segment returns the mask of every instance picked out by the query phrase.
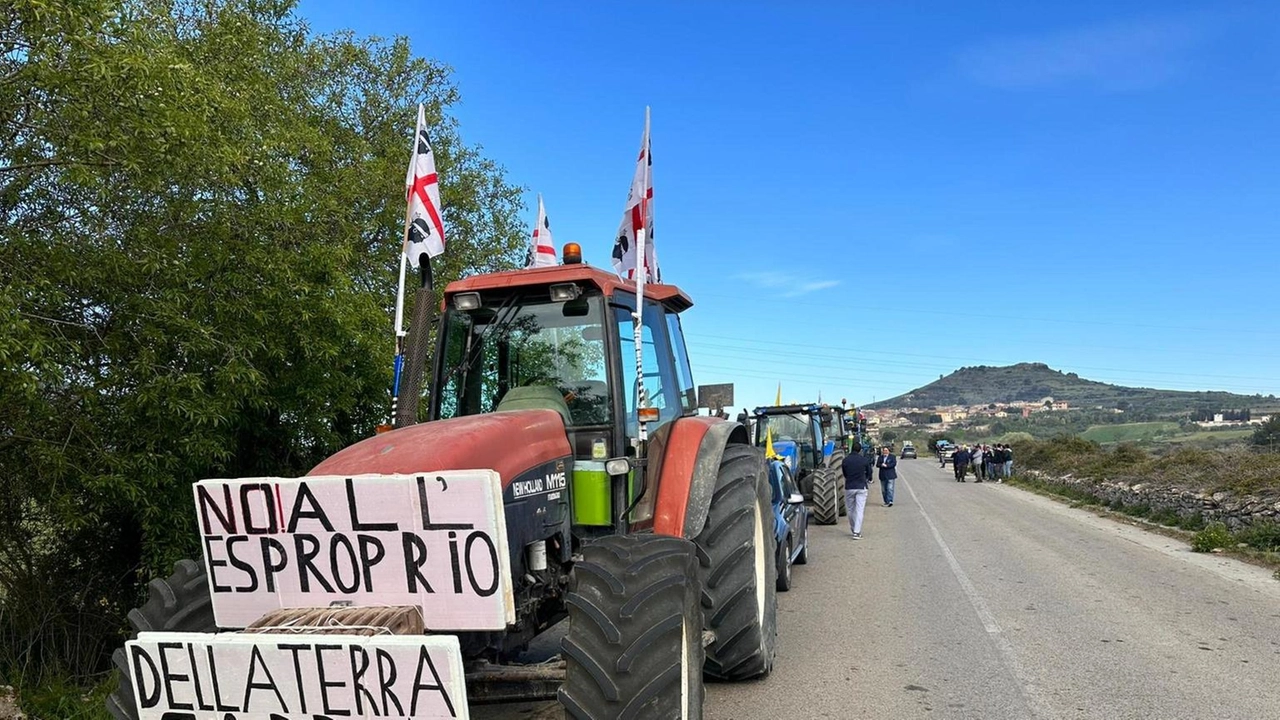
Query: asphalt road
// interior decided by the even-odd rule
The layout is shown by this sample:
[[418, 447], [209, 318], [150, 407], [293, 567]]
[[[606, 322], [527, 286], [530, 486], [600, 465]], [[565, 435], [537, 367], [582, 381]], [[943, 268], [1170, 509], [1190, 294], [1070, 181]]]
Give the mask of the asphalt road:
[[[950, 472], [927, 458], [902, 461], [894, 508], [881, 505], [878, 486], [872, 490], [861, 541], [852, 539], [846, 525], [813, 528], [810, 565], [796, 568], [793, 591], [780, 595], [778, 659], [774, 673], [759, 682], [709, 685], [705, 713], [709, 720], [773, 718], [972, 718], [976, 719], [1081, 718], [1205, 718], [1255, 720], [1280, 717], [1280, 584], [1265, 570], [1219, 556], [1194, 554], [1183, 543], [1000, 484], [956, 483]], [[477, 709], [476, 718], [527, 718], [536, 713], [533, 706]]]

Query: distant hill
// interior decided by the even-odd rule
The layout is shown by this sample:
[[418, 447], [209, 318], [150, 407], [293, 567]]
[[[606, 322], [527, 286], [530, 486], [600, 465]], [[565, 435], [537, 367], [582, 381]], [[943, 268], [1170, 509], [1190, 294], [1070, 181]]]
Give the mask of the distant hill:
[[1073, 373], [1064, 373], [1041, 363], [1020, 363], [1015, 365], [999, 367], [981, 366], [962, 368], [934, 382], [899, 396], [867, 405], [871, 409], [895, 409], [1033, 401], [1048, 397], [1067, 402], [1072, 407], [1097, 407], [1139, 410], [1151, 413], [1176, 413], [1198, 409], [1259, 409], [1280, 404], [1274, 396], [1253, 396], [1213, 391], [1192, 392], [1120, 386], [1084, 379]]

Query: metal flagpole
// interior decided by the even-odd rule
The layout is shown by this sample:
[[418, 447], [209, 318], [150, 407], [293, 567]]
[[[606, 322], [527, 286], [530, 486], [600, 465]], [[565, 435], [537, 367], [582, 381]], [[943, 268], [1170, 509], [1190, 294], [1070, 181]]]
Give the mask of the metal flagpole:
[[408, 196], [406, 192], [406, 204], [405, 223], [400, 260], [398, 286], [395, 307], [394, 329], [395, 339], [394, 345], [395, 349], [393, 364], [393, 382], [391, 396], [391, 405], [388, 426], [394, 428], [398, 410], [399, 392], [404, 363], [404, 339], [406, 334], [403, 328], [404, 294], [408, 259], [407, 254], [410, 213], [408, 202]]
[[642, 151], [643, 178], [639, 201], [640, 226], [636, 231], [636, 285], [636, 310], [633, 316], [633, 338], [636, 357], [638, 441], [643, 444], [647, 439], [647, 431], [644, 411], [648, 406], [647, 392], [644, 384], [643, 367], [642, 328], [644, 306], [644, 290], [647, 278], [646, 239], [648, 202], [650, 127], [650, 110], [647, 106]]

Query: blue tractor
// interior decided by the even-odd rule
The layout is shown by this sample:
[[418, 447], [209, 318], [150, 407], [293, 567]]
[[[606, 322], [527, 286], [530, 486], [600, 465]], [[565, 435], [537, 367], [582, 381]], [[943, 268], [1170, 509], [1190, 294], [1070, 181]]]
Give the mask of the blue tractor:
[[843, 509], [843, 482], [839, 467], [845, 456], [843, 414], [827, 406], [808, 404], [758, 407], [753, 410], [755, 445], [767, 450], [767, 445], [772, 444], [773, 452], [786, 464], [805, 500], [811, 503], [813, 520], [819, 524], [835, 524]]

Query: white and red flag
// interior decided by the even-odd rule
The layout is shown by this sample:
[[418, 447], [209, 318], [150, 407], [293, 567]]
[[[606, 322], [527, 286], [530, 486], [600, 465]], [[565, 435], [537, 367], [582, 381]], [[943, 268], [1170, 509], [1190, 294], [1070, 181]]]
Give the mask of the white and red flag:
[[548, 219], [546, 215], [541, 195], [539, 193], [537, 220], [532, 233], [532, 240], [526, 265], [527, 268], [547, 267], [558, 265], [556, 252]]
[[654, 245], [652, 200], [653, 196], [649, 112], [646, 108], [646, 116], [640, 151], [624, 214], [617, 233], [612, 254], [613, 267], [619, 275], [628, 279], [637, 279], [636, 232], [643, 227], [646, 232], [645, 262], [647, 282], [661, 282]]
[[445, 241], [438, 181], [433, 151], [427, 136], [424, 107], [420, 104], [418, 110], [417, 123], [411, 160], [406, 177], [406, 192], [408, 203], [403, 251], [412, 267], [417, 268], [422, 252], [433, 258], [444, 251]]

